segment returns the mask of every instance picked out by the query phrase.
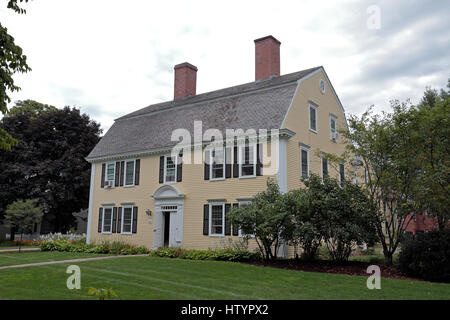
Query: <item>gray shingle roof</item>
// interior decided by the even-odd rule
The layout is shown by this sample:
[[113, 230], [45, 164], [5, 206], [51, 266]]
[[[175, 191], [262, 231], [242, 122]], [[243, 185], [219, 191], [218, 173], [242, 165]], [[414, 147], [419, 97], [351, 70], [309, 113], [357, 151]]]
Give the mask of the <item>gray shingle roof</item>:
[[296, 90], [297, 80], [321, 68], [317, 67], [277, 77], [267, 80], [259, 81], [162, 103], [152, 105], [136, 111], [117, 119], [112, 126], [88, 156], [88, 160], [107, 156], [146, 151], [176, 145], [171, 140], [172, 133], [175, 129], [184, 128], [193, 134], [194, 121], [202, 121], [203, 127], [203, 133], [210, 128], [219, 129], [225, 134], [225, 129], [274, 129], [280, 127]]

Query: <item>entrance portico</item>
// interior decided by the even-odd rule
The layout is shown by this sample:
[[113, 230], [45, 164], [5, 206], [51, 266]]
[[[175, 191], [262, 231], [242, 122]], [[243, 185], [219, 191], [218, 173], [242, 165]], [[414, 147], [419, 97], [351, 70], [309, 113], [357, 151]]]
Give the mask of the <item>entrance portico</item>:
[[184, 195], [179, 192], [177, 188], [169, 185], [164, 185], [157, 189], [155, 193], [152, 196], [155, 201], [154, 215], [153, 244], [153, 248], [156, 249], [164, 246], [173, 247], [182, 247], [183, 227]]

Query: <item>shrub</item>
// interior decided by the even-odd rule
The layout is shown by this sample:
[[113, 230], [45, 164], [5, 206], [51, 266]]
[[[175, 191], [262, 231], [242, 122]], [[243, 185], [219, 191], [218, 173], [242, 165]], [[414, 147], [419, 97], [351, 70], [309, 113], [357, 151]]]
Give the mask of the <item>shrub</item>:
[[430, 231], [423, 234], [418, 234], [411, 240], [405, 242], [402, 247], [399, 258], [399, 269], [406, 274], [412, 276], [422, 278], [429, 281], [450, 282], [450, 230], [435, 231]]
[[257, 252], [252, 252], [241, 250], [226, 249], [208, 250], [192, 250], [177, 248], [161, 248], [150, 252], [151, 256], [171, 258], [177, 258], [191, 260], [206, 260], [229, 261], [248, 261], [259, 260], [262, 256]]
[[55, 240], [51, 241], [42, 241], [40, 244], [41, 251], [51, 251], [74, 252], [88, 253], [105, 254], [125, 255], [138, 254], [146, 254], [150, 252], [146, 247], [142, 246], [137, 247], [137, 246], [129, 244], [116, 241], [111, 243], [107, 242], [103, 242], [99, 244], [93, 244], [89, 245], [83, 242], [72, 240], [73, 241], [65, 240]]

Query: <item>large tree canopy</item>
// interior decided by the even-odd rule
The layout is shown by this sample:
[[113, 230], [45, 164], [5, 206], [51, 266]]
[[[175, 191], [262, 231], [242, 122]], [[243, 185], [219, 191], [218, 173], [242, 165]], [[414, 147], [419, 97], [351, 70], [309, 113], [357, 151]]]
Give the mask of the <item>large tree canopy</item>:
[[0, 151], [0, 215], [4, 213], [7, 205], [19, 199], [34, 198], [39, 199], [44, 206], [44, 221], [52, 225], [54, 231], [67, 231], [75, 221], [71, 213], [87, 208], [88, 204], [90, 176], [90, 165], [84, 159], [98, 142], [101, 131], [99, 124], [93, 121], [85, 114], [81, 114], [78, 109], [66, 107], [61, 110], [32, 101], [28, 100], [20, 103], [13, 108], [13, 114], [5, 116], [0, 122], [0, 128], [4, 129], [14, 135], [20, 143], [9, 151]]
[[[13, 92], [21, 89], [14, 83], [13, 74], [18, 72], [23, 73], [30, 71], [32, 69], [28, 66], [26, 57], [23, 53], [21, 47], [15, 44], [14, 39], [8, 32], [7, 28], [0, 23], [0, 113], [4, 114], [8, 113], [7, 104], [12, 101], [8, 94], [8, 91]], [[0, 150], [10, 150], [11, 146], [17, 145], [17, 140], [12, 137], [10, 133], [0, 128]], [[25, 13], [25, 10], [18, 5], [18, 2], [28, 2], [28, 0], [9, 0], [7, 6], [9, 8], [20, 14]]]
[[352, 155], [356, 155], [360, 163], [364, 168], [366, 180], [364, 186], [368, 191], [373, 202], [377, 204], [378, 217], [377, 230], [384, 254], [388, 263], [392, 263], [392, 257], [404, 235], [405, 229], [412, 218], [411, 214], [421, 210], [438, 218], [440, 228], [444, 228], [448, 223], [450, 216], [449, 212], [450, 152], [449, 130], [450, 102], [450, 92], [441, 90], [440, 94], [435, 90], [427, 89], [420, 104], [416, 106], [396, 101], [391, 102], [392, 112], [384, 112], [379, 115], [371, 115], [370, 109], [360, 117], [350, 116], [349, 121], [349, 131], [341, 131], [342, 135], [349, 140], [347, 146]]

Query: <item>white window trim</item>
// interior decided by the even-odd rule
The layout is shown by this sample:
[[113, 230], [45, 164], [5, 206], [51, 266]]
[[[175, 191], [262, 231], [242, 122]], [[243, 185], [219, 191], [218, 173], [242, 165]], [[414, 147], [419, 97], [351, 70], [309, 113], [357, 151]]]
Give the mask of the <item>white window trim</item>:
[[251, 175], [247, 175], [243, 176], [242, 174], [243, 154], [243, 150], [245, 147], [245, 145], [241, 146], [239, 146], [239, 177], [240, 179], [251, 178], [255, 178], [256, 176], [257, 156], [257, 145], [256, 143], [252, 143], [248, 145], [249, 147], [252, 146], [253, 148], [253, 158], [254, 162], [253, 167], [253, 174]]
[[[337, 135], [337, 117], [333, 115], [330, 115], [330, 140], [336, 142], [338, 140]], [[334, 120], [335, 124], [335, 131], [334, 133], [336, 137], [334, 141], [333, 138], [333, 134], [331, 124], [332, 120]]]
[[[136, 166], [136, 159], [132, 159], [130, 160], [126, 160], [124, 161], [123, 176], [123, 186], [126, 187], [131, 187], [135, 186], [135, 180], [136, 172], [135, 174]], [[127, 162], [133, 162], [133, 183], [129, 185], [126, 184], [126, 172]]]
[[217, 178], [213, 178], [213, 150], [217, 149], [221, 149], [219, 148], [214, 148], [210, 150], [209, 154], [210, 160], [209, 158], [210, 167], [209, 165], [210, 175], [210, 181], [214, 181], [225, 180], [226, 161], [226, 150], [224, 146], [223, 148], [223, 177]]
[[303, 151], [306, 151], [307, 155], [307, 178], [309, 178], [310, 174], [309, 170], [310, 168], [309, 162], [310, 162], [309, 152], [309, 148], [302, 146], [300, 146], [300, 177], [303, 178], [302, 169], [302, 156], [301, 152]]
[[[311, 103], [309, 103], [309, 116], [308, 120], [309, 124], [309, 130], [315, 133], [318, 133], [318, 106]], [[316, 129], [311, 128], [311, 109], [312, 107], [315, 111], [315, 115], [316, 115], [315, 119], [316, 125]]]
[[[252, 202], [248, 200], [244, 200], [242, 201], [238, 201], [239, 206], [249, 204]], [[243, 234], [241, 229], [239, 229], [238, 232], [238, 237], [244, 237], [245, 235]], [[256, 236], [253, 234], [248, 234], [250, 235], [246, 235], [249, 236], [250, 238], [254, 238]]]
[[[103, 208], [102, 217], [102, 234], [112, 234], [113, 218], [113, 207], [111, 206], [104, 206], [106, 207], [101, 207]], [[107, 209], [111, 209], [111, 224], [109, 233], [104, 231], [105, 221], [105, 210]]]
[[[225, 203], [223, 202], [213, 202], [209, 203], [209, 236], [216, 237], [224, 237], [225, 235]], [[218, 205], [222, 206], [222, 233], [220, 234], [216, 234], [211, 232], [212, 220], [212, 207], [215, 206], [220, 206]]]
[[[105, 183], [109, 181], [112, 181], [112, 187], [115, 187], [116, 169], [117, 170], [116, 166], [116, 162], [107, 162], [105, 168]], [[114, 165], [114, 169], [113, 180], [108, 180], [108, 167], [111, 163], [112, 164]]]
[[[132, 234], [133, 226], [133, 205], [123, 205], [122, 207], [121, 222], [121, 226], [120, 233], [123, 234]], [[131, 208], [131, 225], [130, 232], [125, 232], [123, 231], [124, 221], [125, 208]]]
[[165, 155], [164, 158], [164, 184], [173, 184], [177, 182], [177, 178], [178, 156], [179, 155], [175, 156], [175, 175], [175, 180], [173, 181], [166, 181], [167, 172], [167, 158], [172, 156], [170, 155]]

